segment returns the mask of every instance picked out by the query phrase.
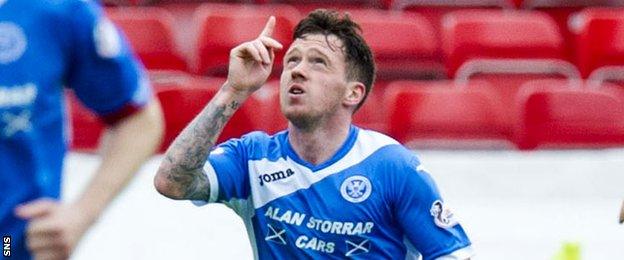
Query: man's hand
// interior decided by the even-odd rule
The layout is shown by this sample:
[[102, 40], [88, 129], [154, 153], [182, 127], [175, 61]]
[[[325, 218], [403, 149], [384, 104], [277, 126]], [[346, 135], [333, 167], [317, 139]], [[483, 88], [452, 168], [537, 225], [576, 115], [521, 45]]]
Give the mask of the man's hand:
[[254, 40], [242, 44], [232, 49], [230, 53], [229, 69], [226, 86], [228, 85], [237, 91], [250, 93], [256, 90], [265, 83], [271, 73], [272, 68], [275, 56], [275, 50], [280, 50], [284, 47], [272, 37], [275, 25], [275, 17], [271, 16], [260, 35]]
[[15, 209], [16, 216], [29, 221], [26, 234], [26, 242], [27, 246], [35, 260], [48, 259], [68, 259], [76, 246], [85, 232], [93, 223], [93, 219], [77, 208], [59, 204], [59, 202], [48, 199], [40, 199], [20, 206]]

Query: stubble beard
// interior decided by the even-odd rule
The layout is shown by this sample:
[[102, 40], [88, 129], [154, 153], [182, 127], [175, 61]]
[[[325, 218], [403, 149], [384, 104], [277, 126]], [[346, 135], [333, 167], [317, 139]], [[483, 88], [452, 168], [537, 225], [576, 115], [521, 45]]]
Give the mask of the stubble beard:
[[325, 121], [337, 112], [337, 105], [330, 108], [323, 111], [303, 112], [289, 113], [285, 113], [285, 117], [297, 128], [305, 132], [311, 132], [323, 125], [324, 121]]

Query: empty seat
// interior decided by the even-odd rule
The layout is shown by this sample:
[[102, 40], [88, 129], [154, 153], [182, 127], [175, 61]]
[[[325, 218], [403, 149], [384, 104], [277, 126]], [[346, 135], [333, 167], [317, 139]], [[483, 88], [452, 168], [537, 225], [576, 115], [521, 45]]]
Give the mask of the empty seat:
[[460, 11], [448, 14], [444, 19], [442, 44], [446, 59], [449, 76], [454, 76], [461, 64], [472, 59], [492, 58], [521, 59], [565, 59], [563, 41], [553, 20], [547, 15], [535, 12], [507, 11], [508, 12], [498, 11], [478, 10], [480, 11]]
[[[624, 31], [624, 9], [587, 9], [572, 18], [572, 29], [576, 37], [576, 50], [578, 66], [585, 77], [595, 70], [605, 66], [624, 66], [624, 38], [621, 36]], [[624, 69], [619, 68], [619, 73], [624, 73]]]
[[107, 14], [111, 19], [124, 33], [128, 39], [134, 50], [148, 69], [161, 70], [187, 70], [187, 64], [185, 59], [178, 51], [173, 35], [173, 29], [174, 20], [171, 14], [164, 9], [155, 7], [119, 7], [117, 8], [107, 8]]
[[279, 81], [277, 80], [268, 82], [253, 94], [254, 98], [257, 100], [259, 105], [256, 110], [255, 116], [255, 120], [259, 122], [257, 130], [260, 130], [272, 134], [276, 133], [287, 128], [288, 122], [281, 111], [280, 104]]
[[588, 148], [619, 146], [624, 145], [624, 117], [622, 100], [607, 92], [594, 89], [569, 87], [565, 88], [555, 87], [551, 84], [538, 81], [527, 83], [518, 98], [522, 113], [520, 128], [516, 131], [520, 134], [518, 145], [521, 149], [533, 149], [538, 147], [549, 148], [573, 148], [577, 147]]
[[439, 41], [430, 23], [421, 15], [392, 11], [370, 10], [346, 10], [361, 27], [363, 31], [363, 36], [374, 53], [378, 71], [377, 76], [378, 80], [407, 79], [440, 79], [446, 77], [441, 57], [438, 52], [439, 48]]
[[260, 1], [265, 1], [270, 3], [274, 3], [287, 4], [292, 6], [296, 8], [301, 14], [306, 15], [310, 12], [320, 8], [325, 9], [343, 10], [344, 9], [388, 9], [390, 5], [392, 0], [343, 0], [339, 1], [325, 0], [257, 0]]
[[624, 1], [620, 0], [522, 0], [522, 6], [526, 8], [541, 8], [546, 7], [555, 8], [576, 7], [599, 6], [616, 6], [620, 5], [624, 3]]
[[522, 8], [534, 10], [548, 14], [556, 23], [563, 37], [566, 44], [566, 54], [571, 60], [575, 58], [574, 47], [573, 43], [575, 38], [569, 27], [571, 17], [576, 13], [588, 7], [595, 6], [622, 6], [624, 2], [623, 0], [523, 0]]
[[553, 21], [546, 14], [527, 12], [461, 11], [449, 15], [445, 18], [443, 47], [447, 56], [447, 68], [458, 83], [464, 83], [473, 80], [484, 80], [490, 83], [491, 92], [497, 95], [496, 99], [504, 108], [504, 122], [510, 128], [517, 122], [517, 110], [513, 106], [517, 92], [521, 85], [527, 81], [539, 79], [580, 79], [579, 73], [573, 64], [564, 60], [564, 50], [561, 38]]
[[498, 93], [498, 99], [504, 103], [511, 103], [514, 99], [519, 89], [524, 83], [532, 80], [545, 79], [556, 79], [579, 80], [580, 75], [577, 69], [571, 64], [565, 61], [549, 59], [538, 59], [534, 60], [530, 59], [474, 59], [463, 64], [456, 73], [455, 82], [462, 84], [474, 80], [481, 80], [489, 82], [494, 92]]
[[391, 4], [391, 9], [397, 10], [401, 10], [412, 13], [416, 13], [426, 18], [433, 25], [434, 31], [439, 39], [441, 34], [443, 17], [448, 13], [460, 10], [471, 9], [507, 9], [514, 8], [514, 4], [508, 0], [461, 0], [457, 1], [453, 0], [394, 0]]
[[[502, 120], [501, 108], [497, 104], [492, 96], [477, 86], [467, 87], [456, 86], [451, 82], [420, 83], [416, 82], [396, 82], [389, 85], [384, 100], [385, 105], [388, 109], [387, 114], [389, 118], [388, 125], [390, 135], [409, 146], [414, 147], [476, 148], [492, 148], [513, 147], [510, 140], [511, 129], [507, 129], [501, 124]], [[472, 82], [473, 85], [488, 84], [484, 82]]]
[[[220, 86], [207, 85], [205, 81], [199, 80], [193, 82], [189, 82], [185, 85], [172, 86], [160, 88], [157, 94], [161, 104], [165, 121], [165, 134], [160, 151], [165, 151], [168, 147], [185, 127], [199, 114], [217, 92]], [[228, 122], [218, 139], [218, 143], [222, 142], [230, 138], [236, 138], [241, 136], [258, 128], [255, 119], [255, 113], [254, 108], [258, 106], [257, 102], [253, 97], [249, 97], [245, 102]], [[214, 82], [212, 79], [207, 82]]]
[[384, 133], [387, 133], [388, 129], [386, 121], [387, 115], [385, 113], [383, 101], [383, 95], [387, 89], [384, 87], [375, 86], [369, 94], [365, 102], [353, 116], [353, 124], [365, 129], [369, 129]]
[[[276, 16], [276, 24], [273, 38], [280, 42], [286, 49], [289, 45], [292, 37], [292, 32], [300, 16], [297, 10], [291, 6], [281, 5], [264, 5], [260, 6], [215, 4], [202, 4], [195, 13], [196, 24], [200, 27], [197, 39], [196, 60], [195, 73], [206, 75], [226, 76], [230, 50], [241, 43], [257, 38], [271, 15]], [[275, 65], [273, 70], [274, 74], [280, 73], [284, 51], [276, 52]]]

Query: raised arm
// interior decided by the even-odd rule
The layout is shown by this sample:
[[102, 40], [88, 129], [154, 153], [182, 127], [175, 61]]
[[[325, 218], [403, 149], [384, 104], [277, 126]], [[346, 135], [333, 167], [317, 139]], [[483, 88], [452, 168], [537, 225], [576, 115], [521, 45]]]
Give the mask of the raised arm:
[[158, 192], [167, 197], [175, 199], [209, 200], [209, 183], [203, 168], [208, 154], [214, 145], [225, 124], [239, 107], [253, 92], [261, 87], [266, 81], [271, 72], [274, 59], [274, 51], [283, 48], [280, 43], [271, 38], [275, 25], [275, 18], [271, 17], [259, 37], [252, 41], [246, 42], [232, 49], [230, 53], [229, 69], [227, 81], [208, 104], [180, 134], [169, 147], [154, 179], [154, 184]]

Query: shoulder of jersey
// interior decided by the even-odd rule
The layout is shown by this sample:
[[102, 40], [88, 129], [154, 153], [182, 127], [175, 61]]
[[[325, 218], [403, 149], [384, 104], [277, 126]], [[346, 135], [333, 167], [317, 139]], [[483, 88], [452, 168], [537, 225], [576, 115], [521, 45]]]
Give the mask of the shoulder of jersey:
[[359, 141], [365, 143], [365, 145], [368, 145], [382, 147], [388, 145], [399, 145], [399, 142], [392, 138], [382, 133], [376, 131], [364, 129], [359, 129], [358, 137]]
[[416, 158], [414, 152], [406, 148], [393, 138], [381, 133], [375, 131], [360, 129], [358, 140], [356, 144], [357, 145], [364, 147], [364, 149], [369, 150], [376, 155], [377, 159], [383, 160], [387, 162], [395, 162], [400, 164], [410, 162], [412, 158]]
[[251, 160], [255, 159], [259, 159], [266, 158], [270, 160], [276, 160], [282, 156], [281, 150], [283, 145], [281, 141], [285, 131], [279, 132], [273, 135], [270, 135], [265, 132], [261, 131], [253, 131], [241, 137], [242, 142], [247, 150], [248, 155]]
[[38, 7], [53, 13], [54, 14], [64, 16], [70, 16], [75, 15], [76, 8], [81, 6], [88, 5], [101, 6], [101, 4], [95, 1], [91, 0], [31, 0], [33, 3], [33, 5], [37, 5]]

